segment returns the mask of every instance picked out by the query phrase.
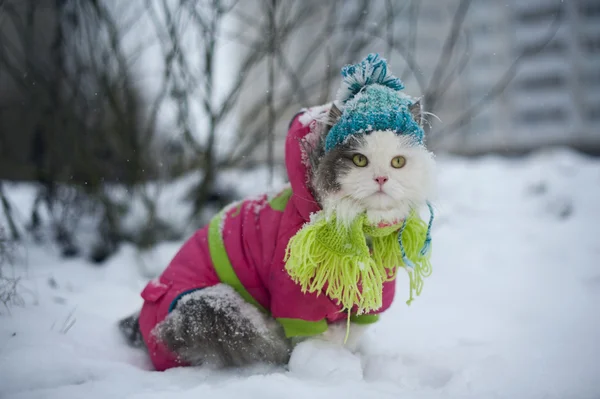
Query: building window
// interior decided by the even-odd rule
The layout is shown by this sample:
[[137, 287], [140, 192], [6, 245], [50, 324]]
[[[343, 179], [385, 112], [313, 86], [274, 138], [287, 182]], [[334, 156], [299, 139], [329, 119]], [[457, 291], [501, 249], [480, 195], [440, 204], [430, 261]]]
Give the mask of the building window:
[[589, 71], [589, 72], [579, 75], [579, 84], [582, 86], [588, 87], [593, 86], [600, 86], [600, 71]]
[[532, 76], [525, 79], [520, 79], [518, 82], [518, 88], [525, 90], [530, 90], [563, 89], [567, 84], [567, 78], [562, 75], [544, 75], [540, 76]]
[[583, 51], [589, 54], [600, 54], [600, 37], [580, 37], [580, 45]]
[[525, 24], [537, 23], [558, 18], [562, 18], [564, 14], [563, 9], [561, 4], [557, 4], [553, 6], [545, 8], [531, 8], [527, 9], [519, 10], [515, 13], [515, 17], [518, 22]]
[[522, 110], [518, 112], [516, 118], [517, 122], [526, 124], [533, 125], [540, 123], [552, 123], [563, 124], [567, 121], [568, 117], [568, 113], [565, 109], [561, 108], [548, 108], [529, 110]]
[[600, 17], [600, 3], [597, 1], [581, 1], [578, 5], [578, 10], [581, 17], [585, 18], [594, 19]]
[[531, 57], [539, 55], [549, 55], [560, 54], [565, 52], [567, 48], [566, 44], [562, 41], [558, 40], [554, 40], [540, 48], [541, 43], [529, 43], [521, 46], [521, 50], [523, 53], [523, 57]]
[[597, 104], [586, 108], [585, 115], [586, 119], [593, 122], [597, 122], [600, 121], [600, 104]]

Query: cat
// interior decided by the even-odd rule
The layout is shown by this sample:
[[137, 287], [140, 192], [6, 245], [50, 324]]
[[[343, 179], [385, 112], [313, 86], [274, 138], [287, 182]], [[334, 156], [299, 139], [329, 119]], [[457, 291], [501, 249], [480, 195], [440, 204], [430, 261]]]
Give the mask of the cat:
[[[325, 151], [325, 139], [329, 131], [339, 121], [342, 112], [332, 103], [320, 108], [320, 113], [314, 111], [312, 134], [301, 142], [304, 157], [309, 165], [309, 177], [308, 186], [314, 198], [326, 214], [336, 213], [339, 223], [349, 223], [358, 215], [365, 212], [369, 221], [374, 224], [405, 219], [411, 210], [422, 206], [432, 194], [434, 166], [433, 155], [422, 146], [415, 146], [410, 136], [398, 135], [391, 131], [375, 131], [359, 136], [352, 136], [330, 151]], [[295, 344], [302, 339], [289, 339], [274, 318], [258, 310], [233, 289], [223, 283], [181, 296], [172, 312], [151, 331], [163, 345], [185, 364], [221, 367], [238, 367], [257, 363], [286, 364]], [[128, 342], [134, 346], [143, 346], [144, 341], [139, 326], [139, 313], [120, 321], [120, 327]], [[346, 333], [346, 321], [331, 324], [327, 331], [315, 338], [343, 344]], [[354, 351], [365, 327], [353, 324], [348, 344]], [[410, 108], [411, 115], [418, 124], [422, 123], [421, 104], [417, 101]], [[310, 114], [310, 110], [299, 117]]]

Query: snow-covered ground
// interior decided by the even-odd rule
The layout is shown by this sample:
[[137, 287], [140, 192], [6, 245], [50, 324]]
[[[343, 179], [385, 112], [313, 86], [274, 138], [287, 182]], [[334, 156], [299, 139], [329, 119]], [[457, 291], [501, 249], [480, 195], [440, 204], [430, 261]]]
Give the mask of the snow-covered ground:
[[404, 304], [408, 283], [400, 277], [397, 301], [380, 322], [369, 330], [357, 355], [329, 349], [314, 365], [308, 358], [305, 371], [300, 366], [292, 370], [260, 368], [232, 371], [213, 371], [200, 368], [173, 369], [162, 373], [153, 371], [144, 353], [126, 346], [115, 328], [116, 321], [141, 306], [138, 294], [146, 279], [164, 267], [178, 248], [178, 244], [164, 244], [143, 255], [131, 247], [124, 247], [104, 265], [96, 266], [59, 258], [53, 249], [30, 246], [20, 248], [15, 272], [24, 275], [21, 292], [25, 305], [0, 312], [0, 398], [231, 398], [235, 397], [266, 398], [600, 398], [600, 286], [600, 162], [565, 150], [541, 152], [525, 159], [483, 158], [475, 160], [439, 158], [440, 184], [434, 239], [433, 274], [425, 283], [423, 294], [409, 308]]

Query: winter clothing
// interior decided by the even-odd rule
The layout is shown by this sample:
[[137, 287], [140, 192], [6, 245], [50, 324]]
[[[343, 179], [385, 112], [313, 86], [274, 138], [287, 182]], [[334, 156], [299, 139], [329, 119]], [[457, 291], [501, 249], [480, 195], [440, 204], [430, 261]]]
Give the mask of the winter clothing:
[[[428, 225], [419, 219], [415, 211], [405, 219], [383, 226], [370, 226], [365, 215], [356, 219], [347, 229], [335, 224], [334, 218], [325, 218], [307, 185], [309, 179], [307, 155], [302, 150], [318, 141], [317, 121], [328, 115], [328, 107], [310, 109], [294, 118], [288, 132], [285, 157], [290, 187], [272, 198], [263, 196], [233, 204], [222, 211], [188, 240], [161, 276], [148, 284], [141, 294], [145, 301], [139, 320], [139, 325], [155, 368], [161, 370], [179, 365], [179, 361], [157, 340], [152, 331], [175, 307], [179, 298], [192, 291], [224, 283], [232, 287], [248, 302], [273, 316], [283, 327], [287, 337], [316, 335], [326, 331], [328, 323], [347, 319], [356, 323], [371, 323], [377, 320], [377, 314], [389, 308], [394, 296], [397, 267], [410, 268], [411, 300], [414, 292], [418, 295], [422, 286], [422, 278], [431, 272], [428, 253], [433, 212]], [[413, 100], [399, 92], [403, 87], [402, 82], [388, 72], [386, 61], [372, 53], [359, 64], [345, 67], [342, 71], [343, 83], [339, 98], [343, 104], [341, 119], [328, 131], [324, 150], [329, 151], [351, 136], [378, 130], [392, 130], [396, 133], [413, 137], [415, 145], [423, 145], [423, 131], [409, 111]], [[366, 246], [365, 235], [372, 237], [372, 251]]]
[[[212, 219], [209, 225], [197, 231], [184, 245], [161, 276], [148, 284], [141, 294], [145, 302], [140, 315], [139, 325], [155, 368], [161, 370], [180, 365], [178, 361], [151, 333], [152, 329], [167, 316], [179, 297], [194, 290], [215, 285], [222, 282], [232, 286], [244, 299], [269, 313], [281, 323], [288, 337], [316, 335], [326, 331], [327, 323], [346, 319], [349, 315], [342, 311], [343, 305], [318, 292], [303, 292], [301, 286], [295, 283], [285, 269], [284, 259], [288, 242], [310, 219], [312, 213], [320, 212], [320, 208], [307, 186], [308, 174], [306, 158], [300, 143], [310, 132], [315, 120], [300, 123], [300, 116], [296, 116], [291, 124], [286, 141], [286, 165], [291, 187], [272, 198], [265, 196], [240, 202], [226, 208]], [[377, 320], [377, 313], [383, 312], [391, 305], [395, 291], [395, 282], [391, 279], [382, 285], [381, 307], [370, 314], [351, 316], [351, 321], [359, 323], [371, 323]]]
[[[428, 227], [419, 217], [416, 212], [412, 212], [406, 219], [393, 222], [381, 222], [376, 225], [369, 223], [366, 214], [359, 215], [350, 225], [338, 223], [335, 215], [326, 217], [323, 211], [312, 217], [310, 222], [291, 238], [286, 252], [285, 265], [288, 274], [307, 292], [323, 292], [343, 305], [344, 312], [351, 309], [358, 314], [378, 310], [382, 305], [381, 291], [383, 283], [390, 279], [394, 279], [399, 267], [405, 268], [409, 272], [410, 282], [410, 297], [407, 303], [412, 303], [414, 293], [419, 295], [423, 277], [427, 277], [432, 272], [428, 253], [421, 253], [427, 236]], [[364, 238], [369, 236], [370, 248]]]
[[[292, 278], [307, 292], [322, 292], [343, 304], [344, 309], [355, 309], [358, 314], [378, 309], [381, 305], [380, 288], [383, 282], [394, 277], [399, 267], [403, 267], [409, 272], [411, 293], [408, 303], [412, 301], [414, 293], [418, 295], [422, 286], [422, 279], [431, 273], [431, 266], [429, 262], [433, 208], [428, 204], [430, 212], [429, 224], [425, 224], [414, 210], [407, 218], [384, 228], [368, 225], [366, 215], [362, 215], [348, 225], [335, 223], [335, 215], [329, 216], [319, 213], [291, 239], [286, 255], [286, 269]], [[401, 81], [389, 72], [387, 62], [377, 54], [371, 54], [358, 64], [345, 66], [342, 70], [342, 86], [338, 94], [341, 113], [338, 118], [333, 114], [329, 116], [333, 125], [325, 137], [325, 151], [328, 152], [343, 143], [350, 137], [390, 130], [396, 134], [412, 137], [412, 145], [423, 146], [423, 130], [412, 114], [411, 107], [415, 102], [409, 97], [400, 92], [404, 87]], [[364, 236], [370, 236], [374, 250], [370, 253], [365, 243]]]
[[392, 75], [385, 60], [377, 54], [369, 54], [361, 63], [354, 65], [347, 65], [342, 70], [343, 81], [337, 98], [343, 105], [341, 118], [331, 129], [326, 138], [325, 148], [326, 153], [343, 142], [350, 136], [359, 135], [378, 130], [391, 130], [399, 134], [412, 136], [417, 144], [422, 145], [424, 133], [422, 128], [413, 117], [410, 111], [410, 107], [415, 101], [410, 97], [400, 92], [404, 87], [401, 80]]

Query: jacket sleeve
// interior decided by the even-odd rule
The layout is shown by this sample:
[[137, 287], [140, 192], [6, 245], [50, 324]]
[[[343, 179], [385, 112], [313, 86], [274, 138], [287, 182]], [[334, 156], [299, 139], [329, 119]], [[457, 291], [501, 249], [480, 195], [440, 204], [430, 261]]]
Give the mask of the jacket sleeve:
[[[348, 317], [347, 313], [342, 313], [338, 305], [324, 294], [308, 293], [303, 293], [299, 285], [293, 282], [282, 265], [282, 270], [273, 273], [272, 280], [271, 314], [283, 327], [287, 338], [312, 336], [324, 333], [328, 328], [328, 323], [344, 320]], [[379, 320], [378, 313], [384, 310], [383, 308], [375, 313], [359, 315], [350, 314], [350, 322], [357, 324], [372, 324]]]
[[275, 261], [271, 269], [269, 285], [271, 294], [270, 309], [272, 315], [283, 327], [287, 337], [306, 336], [318, 335], [326, 331], [328, 323], [340, 318], [340, 308], [324, 294], [318, 295], [314, 293], [302, 292], [301, 287], [292, 280], [285, 269], [284, 259], [286, 246], [289, 239], [288, 234], [284, 234], [284, 238], [278, 240], [275, 252]]
[[330, 300], [324, 295], [317, 296], [315, 293], [303, 293], [298, 285], [294, 283], [284, 269], [282, 264], [282, 270], [277, 270], [272, 273], [271, 280], [271, 315], [283, 326], [285, 333], [288, 338], [300, 336], [311, 336], [321, 334], [327, 330], [327, 322], [328, 316], [334, 308]]

